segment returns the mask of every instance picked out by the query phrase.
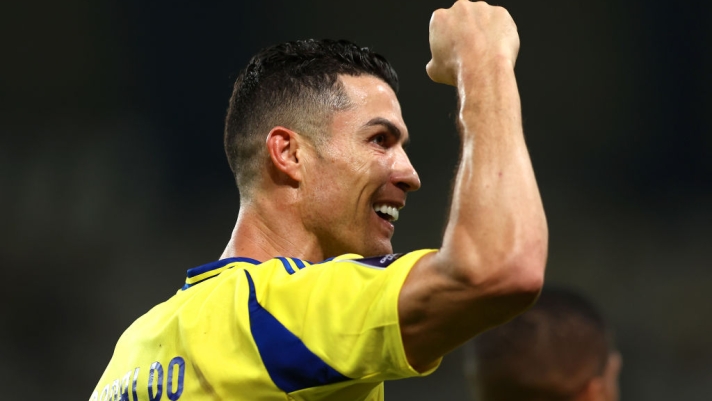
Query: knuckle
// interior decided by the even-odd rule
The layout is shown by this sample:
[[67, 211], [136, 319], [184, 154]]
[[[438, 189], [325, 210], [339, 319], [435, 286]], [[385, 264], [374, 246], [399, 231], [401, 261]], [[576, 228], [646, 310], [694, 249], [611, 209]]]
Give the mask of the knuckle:
[[511, 19], [511, 15], [507, 9], [501, 6], [494, 6], [493, 8], [493, 12], [495, 13], [501, 18]]
[[445, 10], [441, 8], [436, 10], [432, 13], [431, 20], [431, 24], [436, 23], [444, 18], [444, 14]]

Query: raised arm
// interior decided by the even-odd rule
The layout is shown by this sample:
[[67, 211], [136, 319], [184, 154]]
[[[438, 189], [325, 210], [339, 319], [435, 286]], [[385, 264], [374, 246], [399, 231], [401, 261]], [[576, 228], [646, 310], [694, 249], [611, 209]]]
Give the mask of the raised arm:
[[449, 220], [440, 250], [421, 259], [406, 279], [399, 298], [399, 311], [402, 337], [408, 359], [416, 369], [425, 370], [443, 355], [487, 328], [503, 323], [524, 310], [535, 300], [542, 286], [547, 253], [548, 237], [546, 219], [522, 131], [520, 101], [513, 69], [520, 44], [516, 26], [505, 8], [459, 0], [451, 8], [437, 10], [430, 21], [430, 42], [432, 59], [427, 66], [428, 75], [436, 82], [456, 86], [459, 97], [458, 123], [461, 136], [461, 157], [455, 183]]

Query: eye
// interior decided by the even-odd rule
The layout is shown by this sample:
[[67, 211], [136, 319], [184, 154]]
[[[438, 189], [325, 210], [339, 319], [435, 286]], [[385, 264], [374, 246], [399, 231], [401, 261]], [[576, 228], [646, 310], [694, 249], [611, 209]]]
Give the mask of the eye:
[[375, 144], [382, 147], [385, 147], [387, 143], [387, 138], [386, 134], [378, 134], [374, 136], [373, 136], [370, 141]]

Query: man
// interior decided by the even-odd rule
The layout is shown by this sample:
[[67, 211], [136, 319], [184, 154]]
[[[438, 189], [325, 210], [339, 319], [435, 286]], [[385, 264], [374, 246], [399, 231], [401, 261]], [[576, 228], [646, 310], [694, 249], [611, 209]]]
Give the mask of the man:
[[232, 236], [220, 261], [189, 270], [185, 286], [173, 297], [137, 320], [120, 338], [112, 359], [90, 399], [286, 400], [383, 400], [383, 381], [427, 374], [437, 368], [442, 356], [485, 329], [508, 320], [533, 303], [542, 285], [547, 249], [547, 228], [544, 213], [522, 132], [519, 98], [513, 69], [519, 45], [516, 27], [505, 9], [459, 0], [449, 9], [434, 12], [430, 26], [431, 59], [426, 70], [434, 81], [455, 86], [459, 93], [462, 155], [453, 193], [450, 218], [440, 249], [393, 254], [390, 240], [408, 192], [418, 189], [421, 183], [402, 147], [409, 137], [396, 96], [397, 76], [383, 57], [347, 42], [319, 41], [290, 42], [258, 52], [236, 81], [226, 120], [225, 148], [241, 194], [240, 210]]
[[477, 337], [465, 347], [465, 370], [475, 401], [618, 401], [618, 376], [621, 365], [621, 357], [613, 343], [611, 332], [603, 318], [591, 303], [576, 293], [566, 289], [545, 289], [536, 304], [529, 310], [505, 324], [488, 331]]

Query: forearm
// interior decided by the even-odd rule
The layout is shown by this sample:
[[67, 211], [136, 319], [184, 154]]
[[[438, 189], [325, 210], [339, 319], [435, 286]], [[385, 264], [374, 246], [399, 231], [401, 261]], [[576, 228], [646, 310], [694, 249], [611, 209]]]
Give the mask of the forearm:
[[541, 285], [547, 250], [547, 226], [542, 204], [522, 131], [520, 100], [511, 61], [503, 57], [471, 70], [462, 68], [457, 83], [460, 106], [458, 121], [460, 127], [462, 147], [461, 158], [456, 177], [450, 214], [440, 255], [450, 275], [477, 286], [479, 291], [503, 292], [536, 289]]
[[436, 82], [456, 86], [460, 100], [458, 122], [461, 133], [461, 158], [456, 176], [449, 219], [439, 253], [422, 258], [413, 268], [403, 286], [399, 300], [399, 316], [404, 344], [410, 363], [422, 369], [429, 367], [438, 358], [492, 325], [499, 324], [521, 312], [536, 299], [542, 284], [547, 251], [548, 234], [544, 212], [522, 131], [520, 100], [513, 68], [519, 50], [519, 39], [515, 25], [507, 10], [484, 3], [459, 0], [450, 8], [434, 11], [430, 24], [430, 41], [432, 58], [426, 67], [429, 76]]

